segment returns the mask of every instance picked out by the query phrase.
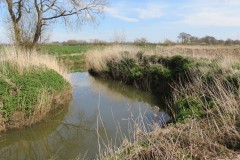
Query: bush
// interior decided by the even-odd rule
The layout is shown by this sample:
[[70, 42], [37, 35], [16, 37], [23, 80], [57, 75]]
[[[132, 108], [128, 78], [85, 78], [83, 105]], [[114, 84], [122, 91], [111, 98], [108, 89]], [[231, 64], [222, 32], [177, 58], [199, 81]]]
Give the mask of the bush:
[[188, 73], [190, 70], [191, 65], [191, 61], [187, 58], [185, 58], [181, 56], [178, 55], [176, 56], [171, 57], [169, 61], [168, 66], [173, 72], [173, 74], [178, 75], [176, 74], [184, 73]]

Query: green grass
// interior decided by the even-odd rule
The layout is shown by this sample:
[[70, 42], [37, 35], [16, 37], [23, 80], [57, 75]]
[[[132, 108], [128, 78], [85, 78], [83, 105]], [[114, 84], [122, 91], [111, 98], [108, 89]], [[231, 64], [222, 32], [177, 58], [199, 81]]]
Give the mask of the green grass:
[[47, 53], [51, 55], [61, 55], [68, 54], [83, 53], [87, 52], [90, 49], [92, 49], [98, 46], [83, 45], [81, 46], [73, 46], [57, 45], [42, 45], [40, 50], [44, 53]]
[[2, 108], [3, 116], [6, 120], [10, 120], [12, 115], [16, 111], [22, 111], [27, 115], [33, 111], [36, 104], [37, 104], [39, 96], [42, 92], [42, 91], [47, 89], [47, 92], [49, 95], [60, 92], [64, 90], [68, 84], [58, 73], [52, 70], [48, 70], [44, 68], [35, 69], [21, 74], [17, 71], [16, 66], [6, 65], [5, 63], [5, 70], [1, 65], [0, 70], [0, 106], [2, 103]]
[[58, 58], [62, 63], [63, 61], [63, 63], [69, 71], [74, 72], [82, 72], [87, 71], [85, 66], [86, 64], [85, 59], [85, 55], [83, 54], [79, 54], [81, 55], [74, 55], [70, 56], [72, 55], [64, 56], [58, 56]]

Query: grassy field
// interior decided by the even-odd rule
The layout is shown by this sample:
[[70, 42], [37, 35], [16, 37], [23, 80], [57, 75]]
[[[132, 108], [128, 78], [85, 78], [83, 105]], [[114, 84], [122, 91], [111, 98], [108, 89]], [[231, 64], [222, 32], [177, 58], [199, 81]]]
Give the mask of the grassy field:
[[148, 132], [149, 128], [145, 130], [139, 123], [135, 123], [136, 128], [129, 132], [134, 133], [135, 141], [130, 143], [127, 139], [123, 139], [124, 144], [119, 148], [115, 146], [108, 148], [102, 152], [99, 159], [218, 159], [235, 158], [239, 156], [240, 144], [240, 58], [240, 47], [236, 46], [227, 47], [221, 46], [185, 46], [163, 47], [159, 46], [154, 50], [144, 50], [138, 47], [116, 47], [105, 48], [103, 51], [91, 50], [86, 56], [88, 70], [94, 75], [109, 79], [114, 79], [119, 81], [151, 92], [160, 97], [164, 95], [168, 98], [167, 102], [169, 111], [173, 119], [172, 123], [162, 128], [156, 125], [150, 126], [152, 132]]
[[87, 71], [86, 67], [85, 56], [86, 58], [85, 54], [80, 54], [76, 55], [66, 55], [58, 56], [57, 59], [67, 67], [70, 72], [85, 72]]
[[77, 46], [79, 45], [73, 46], [57, 45], [42, 45], [40, 51], [44, 53], [47, 53], [51, 55], [62, 55], [71, 54], [80, 53], [84, 53], [90, 49], [92, 49], [96, 47], [97, 46], [85, 45], [81, 45]]
[[22, 51], [20, 49], [10, 48], [6, 48], [0, 55], [0, 105], [1, 109], [0, 116], [0, 131], [8, 130], [6, 129], [11, 128], [19, 128], [26, 125], [30, 125], [43, 119], [53, 108], [61, 105], [61, 103], [67, 103], [70, 96], [70, 87], [68, 83], [64, 77], [67, 75], [65, 68], [59, 64], [57, 60], [53, 57], [48, 55], [40, 55], [34, 51], [30, 52]]

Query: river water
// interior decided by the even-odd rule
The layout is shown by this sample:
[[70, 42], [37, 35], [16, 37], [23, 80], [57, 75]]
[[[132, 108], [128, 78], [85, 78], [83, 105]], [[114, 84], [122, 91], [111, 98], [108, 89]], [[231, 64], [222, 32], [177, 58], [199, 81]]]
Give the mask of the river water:
[[162, 110], [161, 101], [156, 97], [150, 94], [116, 82], [92, 78], [88, 73], [73, 73], [69, 75], [73, 89], [72, 94], [72, 99], [69, 105], [52, 113], [51, 114], [48, 119], [43, 122], [34, 125], [25, 129], [15, 131], [13, 130], [1, 135], [0, 140], [0, 160], [14, 160], [37, 159], [41, 160], [48, 159], [70, 159], [83, 158], [94, 159], [99, 151], [99, 147], [103, 148], [107, 145], [119, 145], [122, 138], [126, 137], [130, 139], [130, 140], [134, 138], [132, 133], [134, 130], [134, 122], [139, 122], [141, 129], [148, 129], [148, 123], [159, 123], [159, 125], [166, 122], [171, 118]]

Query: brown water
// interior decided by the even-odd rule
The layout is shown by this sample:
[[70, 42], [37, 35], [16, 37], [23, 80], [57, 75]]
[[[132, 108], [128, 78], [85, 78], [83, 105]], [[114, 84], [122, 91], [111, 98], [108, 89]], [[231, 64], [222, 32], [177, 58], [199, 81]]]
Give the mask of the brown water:
[[[73, 159], [78, 157], [83, 158], [94, 159], [98, 153], [100, 144], [101, 148], [104, 148], [104, 144], [110, 143], [114, 145], [118, 145], [124, 135], [132, 140], [132, 121], [140, 121], [144, 129], [147, 125], [145, 124], [156, 122], [160, 124], [164, 123], [169, 120], [169, 116], [163, 111], [155, 106], [160, 106], [161, 103], [158, 98], [150, 94], [116, 82], [96, 79], [92, 77], [87, 73], [74, 73], [69, 75], [73, 89], [72, 93], [73, 97], [69, 105], [64, 108], [52, 113], [51, 117], [44, 122], [40, 123], [28, 128], [18, 131], [11, 131], [5, 134], [0, 137], [0, 160], [15, 160], [36, 159], [40, 160], [47, 159]], [[142, 114], [144, 118], [138, 117]]]

